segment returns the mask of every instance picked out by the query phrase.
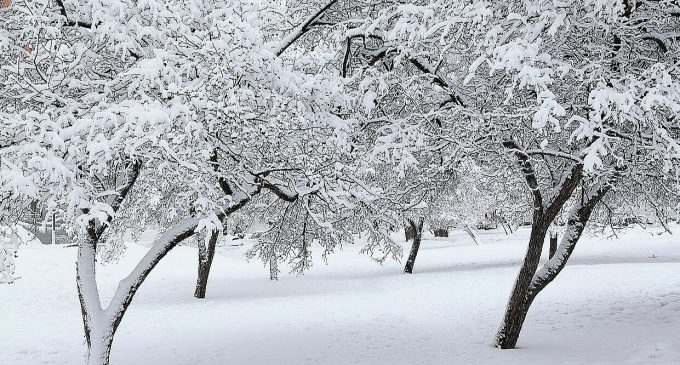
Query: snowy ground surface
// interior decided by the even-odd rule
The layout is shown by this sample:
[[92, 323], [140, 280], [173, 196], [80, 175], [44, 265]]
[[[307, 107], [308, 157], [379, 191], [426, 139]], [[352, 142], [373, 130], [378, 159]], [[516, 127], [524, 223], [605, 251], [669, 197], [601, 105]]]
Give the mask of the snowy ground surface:
[[[526, 228], [508, 238], [501, 232], [481, 232], [481, 246], [476, 246], [465, 234], [456, 232], [448, 239], [425, 240], [412, 277], [401, 273], [401, 264], [390, 263], [380, 266], [357, 254], [358, 248], [351, 246], [331, 257], [327, 266], [320, 262], [304, 277], [285, 275], [277, 282], [267, 280], [268, 273], [259, 262], [243, 260], [244, 247], [221, 247], [214, 263], [206, 301], [192, 298], [195, 275], [195, 248], [180, 247], [170, 254], [144, 284], [123, 321], [113, 345], [112, 364], [178, 365], [223, 364], [552, 364], [680, 364], [680, 240], [677, 235], [654, 236], [642, 230], [630, 231], [616, 241], [590, 235], [580, 242], [568, 267], [537, 299], [530, 312], [517, 350], [501, 351], [490, 346], [526, 245]], [[16, 266], [22, 278], [10, 286], [0, 286], [0, 365], [81, 364], [85, 351], [74, 277], [75, 248], [37, 246], [22, 249]], [[100, 268], [100, 289], [107, 298], [112, 294], [118, 279], [126, 274], [147, 248], [132, 243], [122, 261]]]

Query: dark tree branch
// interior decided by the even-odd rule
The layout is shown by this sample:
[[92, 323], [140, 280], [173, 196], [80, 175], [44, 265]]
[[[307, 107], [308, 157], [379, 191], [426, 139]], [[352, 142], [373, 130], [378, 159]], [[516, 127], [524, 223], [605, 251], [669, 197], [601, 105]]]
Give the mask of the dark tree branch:
[[351, 48], [352, 38], [348, 37], [346, 40], [346, 47], [343, 59], [342, 68], [342, 76], [344, 79], [347, 75], [348, 70], [351, 62], [350, 63]]
[[445, 102], [442, 106], [450, 102], [462, 107], [466, 107], [465, 103], [462, 100], [457, 94], [453, 92], [449, 83], [436, 73], [436, 71], [431, 69], [423, 64], [421, 61], [414, 57], [409, 58], [409, 60], [417, 69], [424, 73], [432, 76], [432, 82], [447, 90], [449, 94], [450, 100]]
[[[416, 57], [409, 57], [408, 59], [419, 71], [432, 77], [432, 82], [446, 90], [450, 98], [440, 105], [440, 108], [449, 103], [453, 103], [462, 107], [466, 107], [466, 105], [460, 97], [452, 89], [451, 85], [443, 78], [436, 73], [441, 64], [437, 65], [435, 69], [429, 67]], [[389, 55], [399, 51], [395, 48], [384, 47], [369, 60], [368, 65], [372, 66]], [[347, 47], [343, 61], [343, 77], [347, 72], [346, 68], [349, 68], [349, 60], [350, 54], [349, 49], [352, 38], [361, 37], [365, 37], [365, 35], [359, 35], [352, 37], [348, 37], [347, 43]], [[374, 35], [368, 35], [368, 37], [374, 38], [383, 41], [381, 37]]]
[[527, 151], [523, 151], [529, 155], [535, 155], [548, 156], [566, 159], [571, 160], [577, 163], [583, 163], [582, 159], [579, 158], [570, 154], [557, 151], [543, 150], [525, 150]]
[[534, 208], [543, 213], [543, 198], [540, 191], [536, 174], [534, 169], [530, 161], [529, 155], [522, 150], [513, 140], [508, 140], [501, 143], [504, 147], [512, 152], [517, 159], [517, 163], [524, 175], [526, 181], [533, 197]]
[[[130, 162], [131, 169], [127, 181], [115, 198], [111, 205], [114, 215], [119, 209], [123, 202], [138, 179], [141, 169], [142, 163], [139, 161]], [[87, 228], [87, 232], [90, 239], [96, 247], [99, 240], [108, 226], [113, 221], [113, 215], [109, 215], [104, 223], [97, 227], [93, 219], [90, 221]], [[83, 213], [87, 214], [90, 209], [83, 209]]]
[[279, 198], [285, 201], [290, 202], [295, 202], [299, 198], [299, 194], [296, 193], [292, 194], [285, 192], [282, 188], [277, 185], [270, 182], [263, 178], [258, 176], [255, 181], [262, 187], [272, 192]]
[[92, 23], [83, 21], [77, 21], [69, 20], [65, 5], [62, 0], [55, 0], [59, 8], [60, 13], [66, 20], [66, 21], [65, 25], [70, 26], [76, 26], [88, 29], [92, 29]]
[[[60, 14], [64, 17], [66, 21], [63, 25], [71, 27], [75, 26], [87, 29], [93, 29], [93, 23], [79, 20], [75, 21], [69, 19], [66, 9], [65, 5], [62, 0], [55, 0], [59, 8]], [[126, 50], [135, 60], [139, 60], [142, 56], [129, 49]], [[98, 26], [102, 23], [98, 23], [94, 26]]]
[[[233, 191], [230, 186], [226, 179], [219, 175], [218, 180], [218, 184], [220, 188], [225, 195], [232, 195]], [[217, 173], [219, 169], [218, 160], [217, 150], [215, 148], [209, 160], [210, 162], [213, 166], [214, 171]]]
[[561, 209], [570, 197], [578, 185], [582, 177], [583, 169], [583, 163], [576, 163], [563, 180], [559, 186], [559, 189], [555, 195], [550, 199], [548, 207], [546, 209], [546, 214], [545, 218], [547, 222], [551, 222], [557, 215]]
[[651, 41], [655, 43], [658, 47], [660, 49], [661, 53], [665, 53], [669, 50], [663, 40], [657, 37], [651, 35], [647, 35], [642, 37], [642, 39]]
[[563, 236], [562, 240], [555, 256], [551, 257], [550, 259], [533, 278], [527, 293], [527, 301], [531, 302], [541, 290], [545, 288], [561, 271], [566, 265], [594, 209], [612, 187], [611, 183], [608, 182], [599, 188], [583, 202], [580, 203], [571, 213], [567, 223], [567, 230]]
[[319, 19], [323, 16], [325, 12], [333, 6], [338, 0], [330, 0], [325, 6], [320, 9], [306, 20], [302, 25], [295, 30], [296, 33], [292, 34], [289, 38], [283, 41], [283, 43], [275, 53], [277, 57], [281, 55], [288, 48], [311, 29], [313, 28], [316, 23], [320, 24]]

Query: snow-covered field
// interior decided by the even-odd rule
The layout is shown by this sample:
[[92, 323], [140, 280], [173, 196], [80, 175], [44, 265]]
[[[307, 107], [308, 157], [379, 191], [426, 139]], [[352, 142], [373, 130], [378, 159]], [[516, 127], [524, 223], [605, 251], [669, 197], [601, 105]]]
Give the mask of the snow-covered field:
[[[491, 344], [526, 244], [526, 228], [508, 238], [501, 232], [481, 232], [482, 245], [477, 246], [463, 233], [454, 232], [449, 239], [425, 239], [412, 276], [402, 274], [402, 264], [390, 262], [380, 267], [365, 256], [357, 254], [358, 247], [348, 247], [330, 257], [328, 265], [316, 261], [314, 268], [304, 276], [283, 275], [279, 281], [270, 281], [260, 262], [243, 260], [244, 247], [221, 247], [214, 262], [206, 300], [192, 298], [195, 273], [196, 249], [177, 247], [157, 268], [142, 287], [120, 327], [113, 346], [112, 364], [180, 365], [221, 364], [589, 364], [680, 364], [680, 239], [676, 236], [654, 236], [642, 230], [629, 231], [616, 241], [590, 235], [581, 240], [566, 270], [538, 297], [530, 312], [516, 350], [496, 350]], [[83, 360], [85, 348], [74, 277], [76, 248], [40, 246], [21, 249], [16, 271], [23, 277], [11, 286], [0, 286], [0, 365], [79, 364]], [[109, 299], [119, 278], [127, 273], [147, 248], [133, 243], [119, 263], [100, 267], [100, 290]]]

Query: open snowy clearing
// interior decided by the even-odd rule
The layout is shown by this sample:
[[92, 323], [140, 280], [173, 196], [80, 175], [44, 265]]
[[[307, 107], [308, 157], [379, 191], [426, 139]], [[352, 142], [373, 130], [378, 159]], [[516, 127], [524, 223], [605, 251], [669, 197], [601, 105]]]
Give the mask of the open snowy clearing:
[[[481, 232], [482, 245], [477, 246], [461, 231], [446, 239], [425, 239], [412, 276], [402, 274], [402, 264], [389, 262], [381, 267], [357, 252], [359, 247], [347, 247], [330, 257], [328, 265], [317, 262], [305, 276], [282, 275], [280, 281], [268, 281], [268, 272], [259, 261], [246, 262], [243, 257], [246, 247], [221, 246], [213, 266], [206, 300], [192, 298], [196, 266], [196, 248], [179, 247], [166, 258], [144, 284], [124, 320], [113, 344], [112, 364], [119, 364], [538, 364], [680, 364], [680, 242], [676, 236], [654, 236], [642, 230], [628, 231], [617, 241], [589, 235], [583, 238], [564, 272], [537, 299], [531, 309], [516, 350], [496, 350], [491, 344], [526, 246], [528, 230], [524, 229], [509, 237], [500, 232]], [[17, 265], [22, 278], [12, 285], [0, 287], [1, 341], [0, 365], [79, 364], [86, 354], [75, 282], [75, 248], [40, 246], [21, 249]], [[118, 280], [131, 269], [147, 248], [133, 244], [120, 262], [100, 267], [100, 288], [104, 297], [110, 299]]]

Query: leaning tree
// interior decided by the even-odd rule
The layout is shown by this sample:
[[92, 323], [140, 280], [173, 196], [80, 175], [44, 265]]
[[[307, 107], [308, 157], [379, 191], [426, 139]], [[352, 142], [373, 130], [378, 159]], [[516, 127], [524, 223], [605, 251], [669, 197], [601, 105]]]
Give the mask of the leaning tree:
[[[633, 181], [642, 181], [649, 186], [668, 180], [668, 174], [677, 174], [680, 132], [676, 115], [680, 111], [679, 74], [675, 61], [680, 51], [675, 34], [680, 18], [670, 15], [666, 8], [672, 2], [617, 2], [613, 4], [594, 2], [572, 2], [566, 7], [540, 1], [531, 4], [512, 2], [494, 7], [492, 15], [482, 27], [485, 31], [485, 41], [479, 45], [478, 57], [471, 65], [467, 80], [496, 100], [488, 111], [479, 114], [495, 130], [494, 137], [512, 158], [532, 197], [533, 218], [528, 250], [512, 291], [504, 317], [496, 337], [498, 348], [511, 348], [515, 346], [525, 318], [533, 300], [563, 269], [593, 212], [609, 192], [616, 194]], [[568, 209], [565, 231], [555, 255], [539, 269], [539, 260], [547, 229], [562, 210]]]
[[[347, 25], [344, 31], [345, 47], [341, 65], [342, 75], [361, 75], [357, 84], [368, 110], [376, 110], [366, 122], [381, 134], [379, 141], [394, 146], [407, 157], [426, 147], [450, 148], [504, 172], [516, 171], [512, 181], [525, 185], [532, 215], [532, 230], [526, 254], [495, 341], [499, 348], [514, 348], [530, 305], [539, 292], [557, 276], [565, 265], [594, 210], [610, 194], [630, 192], [636, 184], [650, 190], [677, 180], [679, 142], [678, 43], [677, 29], [680, 21], [676, 1], [629, 2], [572, 1], [558, 4], [540, 1], [495, 3], [435, 2], [407, 4], [383, 4], [357, 23]], [[556, 254], [539, 270], [541, 251], [549, 227], [559, 215], [566, 216], [566, 229]], [[396, 72], [420, 76], [433, 86], [426, 90], [412, 77], [395, 83]], [[428, 123], [438, 126], [438, 145], [423, 144], [418, 135], [434, 136]], [[655, 206], [671, 201], [667, 192], [648, 196]], [[396, 95], [404, 95], [408, 102], [390, 100]], [[420, 102], [427, 93], [429, 104]]]

